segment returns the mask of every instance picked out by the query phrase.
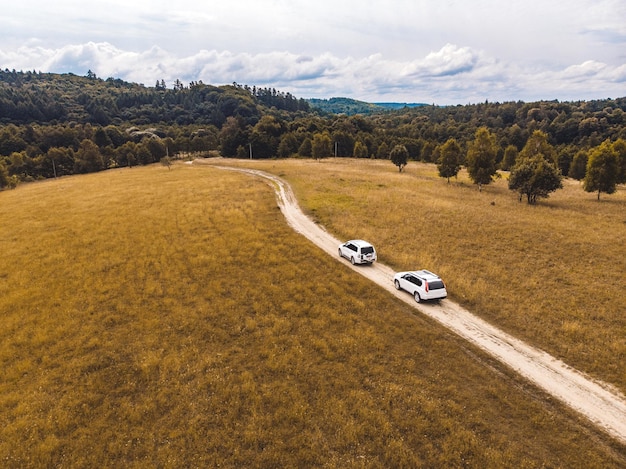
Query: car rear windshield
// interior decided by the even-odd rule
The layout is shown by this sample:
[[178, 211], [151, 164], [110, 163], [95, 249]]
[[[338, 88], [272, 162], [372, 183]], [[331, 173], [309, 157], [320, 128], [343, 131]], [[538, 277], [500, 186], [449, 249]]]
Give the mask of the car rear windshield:
[[374, 248], [370, 246], [371, 247], [363, 247], [361, 250], [363, 254], [370, 254], [374, 252]]
[[435, 281], [429, 281], [428, 284], [430, 290], [442, 289], [445, 288], [444, 284], [442, 281], [438, 280], [433, 280]]

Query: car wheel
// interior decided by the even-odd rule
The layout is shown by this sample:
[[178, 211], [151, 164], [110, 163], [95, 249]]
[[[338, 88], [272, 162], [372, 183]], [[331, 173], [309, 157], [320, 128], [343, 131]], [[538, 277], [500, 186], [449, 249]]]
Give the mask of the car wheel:
[[414, 297], [415, 301], [419, 303], [421, 302], [421, 298], [418, 292], [416, 290], [414, 293]]
[[355, 265], [355, 260], [353, 256], [352, 256], [350, 260], [352, 265]]
[[394, 283], [396, 289], [399, 290], [401, 289], [400, 284], [401, 283], [397, 280], [395, 280]]
[[340, 258], [343, 257], [341, 249], [339, 249], [338, 252], [338, 254]]

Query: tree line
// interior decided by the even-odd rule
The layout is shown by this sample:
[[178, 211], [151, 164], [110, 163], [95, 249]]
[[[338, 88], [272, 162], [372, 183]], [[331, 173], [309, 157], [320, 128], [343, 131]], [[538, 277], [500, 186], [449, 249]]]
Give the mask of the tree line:
[[[519, 175], [518, 160], [530, 152], [523, 149], [539, 135], [549, 148], [542, 153], [560, 175], [584, 180], [594, 153], [600, 148], [610, 148], [617, 154], [617, 165], [608, 170], [622, 184], [623, 160], [621, 143], [626, 137], [626, 98], [585, 102], [485, 103], [460, 106], [422, 106], [362, 114], [330, 114], [317, 110], [301, 99], [274, 89], [236, 84], [218, 87], [196, 82], [184, 85], [178, 81], [172, 90], [161, 80], [152, 88], [115, 79], [102, 80], [92, 73], [84, 77], [68, 74], [49, 74], [0, 70], [0, 185], [6, 186], [21, 181], [154, 162], [166, 157], [185, 153], [219, 151], [224, 157], [257, 158], [283, 158], [297, 156], [320, 158], [329, 156], [410, 160], [438, 163], [457, 160], [454, 165], [470, 167], [478, 155], [476, 139], [487, 131], [495, 167]], [[540, 195], [531, 195], [529, 202], [534, 203]]]

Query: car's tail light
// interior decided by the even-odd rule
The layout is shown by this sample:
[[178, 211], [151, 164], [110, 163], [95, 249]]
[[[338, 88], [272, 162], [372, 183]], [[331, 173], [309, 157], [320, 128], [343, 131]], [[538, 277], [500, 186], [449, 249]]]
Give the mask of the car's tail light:
[[429, 290], [428, 282], [426, 281], [424, 282], [425, 286], [425, 291], [428, 292]]

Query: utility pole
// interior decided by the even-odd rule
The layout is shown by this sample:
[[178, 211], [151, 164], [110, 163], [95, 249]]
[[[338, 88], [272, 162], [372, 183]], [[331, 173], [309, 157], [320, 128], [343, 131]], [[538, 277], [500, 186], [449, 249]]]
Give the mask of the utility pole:
[[253, 158], [252, 147], [251, 143], [249, 143], [249, 151], [250, 159], [252, 159]]

